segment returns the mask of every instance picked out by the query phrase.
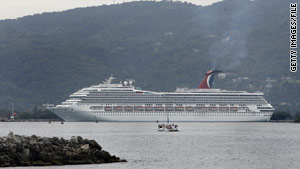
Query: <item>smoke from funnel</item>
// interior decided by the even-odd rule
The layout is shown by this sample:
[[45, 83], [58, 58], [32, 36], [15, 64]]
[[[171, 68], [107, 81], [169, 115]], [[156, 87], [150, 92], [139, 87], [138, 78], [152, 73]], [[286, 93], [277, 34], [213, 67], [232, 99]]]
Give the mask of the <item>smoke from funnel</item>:
[[[211, 19], [216, 21], [217, 24], [210, 25], [212, 28], [218, 26], [224, 29], [220, 30], [220, 29], [216, 32], [211, 32], [211, 34], [217, 34], [217, 37], [213, 39], [213, 42], [209, 49], [209, 54], [211, 58], [212, 62], [212, 69], [220, 69], [224, 70], [233, 68], [240, 64], [241, 60], [247, 56], [247, 49], [246, 44], [252, 27], [253, 15], [251, 14], [252, 2], [245, 0], [236, 1], [230, 0], [226, 0], [228, 1], [221, 2], [222, 6], [219, 5], [220, 10], [211, 15]], [[224, 23], [225, 20], [228, 23]], [[210, 30], [216, 30], [215, 28]]]

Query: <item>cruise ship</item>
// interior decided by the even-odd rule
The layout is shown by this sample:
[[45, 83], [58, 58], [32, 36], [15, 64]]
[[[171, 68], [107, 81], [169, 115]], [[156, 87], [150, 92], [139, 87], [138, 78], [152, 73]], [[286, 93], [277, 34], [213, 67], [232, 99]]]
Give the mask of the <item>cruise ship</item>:
[[129, 80], [117, 83], [112, 82], [114, 77], [110, 77], [101, 84], [84, 88], [70, 95], [67, 100], [58, 105], [47, 108], [54, 113], [66, 121], [123, 121], [134, 122], [139, 121], [143, 122], [148, 121], [166, 121], [168, 116], [171, 122], [180, 122], [187, 121], [187, 122], [198, 121], [269, 121], [273, 113], [274, 109], [264, 98], [263, 93], [257, 92], [253, 93], [249, 93], [245, 91], [230, 91], [212, 88], [213, 80], [215, 75], [221, 72], [217, 70], [211, 70], [205, 73], [205, 78], [196, 89], [181, 88], [177, 88], [175, 92], [156, 92], [143, 90], [133, 85], [134, 80]]

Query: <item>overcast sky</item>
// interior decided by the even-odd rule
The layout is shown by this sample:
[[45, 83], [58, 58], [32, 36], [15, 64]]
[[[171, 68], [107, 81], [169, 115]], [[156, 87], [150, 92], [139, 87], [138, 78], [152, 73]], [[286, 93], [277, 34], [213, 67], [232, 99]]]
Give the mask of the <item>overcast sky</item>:
[[[39, 13], [57, 11], [61, 11], [78, 7], [96, 6], [106, 4], [120, 3], [124, 2], [135, 1], [139, 1], [137, 0], [0, 0], [0, 20], [5, 19], [12, 19], [28, 15]], [[186, 1], [195, 4], [204, 6], [205, 5], [209, 5], [213, 3], [222, 0], [185, 0]]]

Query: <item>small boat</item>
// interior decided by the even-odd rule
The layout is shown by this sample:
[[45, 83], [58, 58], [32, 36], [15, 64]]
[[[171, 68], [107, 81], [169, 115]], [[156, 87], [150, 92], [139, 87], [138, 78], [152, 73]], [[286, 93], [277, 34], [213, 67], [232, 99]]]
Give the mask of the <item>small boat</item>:
[[163, 131], [174, 132], [178, 132], [179, 131], [177, 123], [176, 126], [173, 122], [173, 124], [158, 124], [158, 130], [159, 132]]
[[166, 125], [166, 129], [170, 132], [178, 132], [179, 130], [178, 129], [178, 125], [175, 125], [174, 123], [172, 124], [168, 124]]
[[179, 125], [172, 123], [174, 124], [169, 124], [169, 117], [167, 113], [167, 124], [158, 124], [158, 131], [164, 131], [173, 132], [177, 132], [179, 131], [178, 126]]
[[158, 124], [158, 131], [165, 131], [166, 127], [165, 129], [165, 124]]

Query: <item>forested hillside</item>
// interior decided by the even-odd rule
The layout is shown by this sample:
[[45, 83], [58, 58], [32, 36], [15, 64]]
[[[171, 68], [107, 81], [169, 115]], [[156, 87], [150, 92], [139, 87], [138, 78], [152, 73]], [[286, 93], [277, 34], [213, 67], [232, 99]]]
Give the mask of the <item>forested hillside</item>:
[[47, 102], [57, 104], [66, 99], [68, 95], [81, 88], [99, 83], [112, 74], [120, 80], [131, 78], [137, 80], [136, 85], [146, 90], [163, 91], [173, 91], [178, 86], [197, 87], [208, 69], [216, 68], [229, 74], [224, 78], [216, 78], [214, 87], [231, 90], [262, 91], [277, 109], [290, 110], [300, 110], [300, 74], [289, 72], [289, 1], [277, 0], [270, 1], [266, 0], [227, 0], [208, 6], [197, 6], [192, 4], [175, 2], [134, 2], [115, 5], [73, 9], [62, 12], [47, 13], [24, 17], [14, 20], [6, 20], [0, 21], [0, 108], [8, 108], [11, 102], [15, 102], [17, 109], [24, 110]]

